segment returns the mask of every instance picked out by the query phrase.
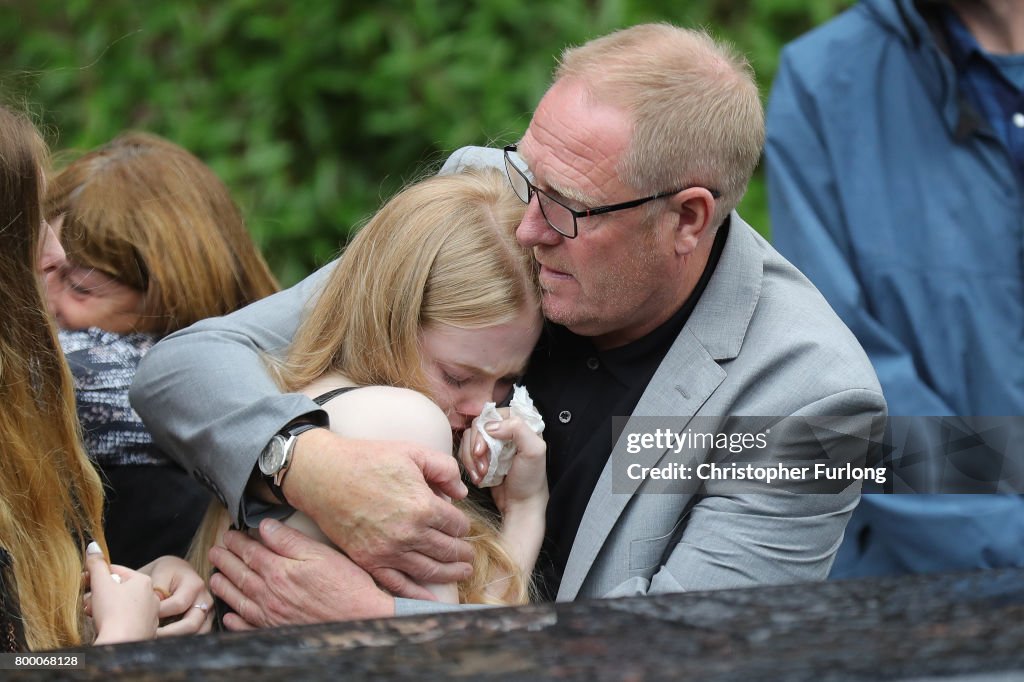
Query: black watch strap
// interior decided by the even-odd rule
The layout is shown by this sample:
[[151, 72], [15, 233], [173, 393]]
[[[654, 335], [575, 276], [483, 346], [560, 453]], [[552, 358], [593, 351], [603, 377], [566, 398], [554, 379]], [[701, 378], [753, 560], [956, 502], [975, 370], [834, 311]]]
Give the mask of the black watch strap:
[[[303, 433], [312, 429], [320, 427], [320, 425], [307, 420], [297, 420], [288, 424], [277, 433], [290, 441], [287, 444], [288, 451], [285, 462], [286, 469], [291, 466], [291, 461], [295, 444], [294, 438]], [[283, 504], [289, 504], [284, 494], [282, 486], [275, 483], [275, 475], [264, 475], [264, 480], [276, 498]], [[281, 480], [283, 484], [283, 476]]]

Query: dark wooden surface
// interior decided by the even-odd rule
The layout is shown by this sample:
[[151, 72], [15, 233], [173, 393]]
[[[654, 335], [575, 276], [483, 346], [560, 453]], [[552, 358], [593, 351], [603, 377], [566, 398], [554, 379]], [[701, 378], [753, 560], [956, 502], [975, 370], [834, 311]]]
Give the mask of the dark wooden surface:
[[320, 680], [409, 679], [530, 680], [534, 679], [755, 681], [760, 680], [961, 680], [995, 682], [1024, 679], [1024, 569], [962, 574], [804, 585], [537, 606], [385, 620], [283, 628], [252, 633], [231, 633], [82, 650], [83, 669], [56, 671], [4, 671], [3, 679], [157, 680], [170, 679]]

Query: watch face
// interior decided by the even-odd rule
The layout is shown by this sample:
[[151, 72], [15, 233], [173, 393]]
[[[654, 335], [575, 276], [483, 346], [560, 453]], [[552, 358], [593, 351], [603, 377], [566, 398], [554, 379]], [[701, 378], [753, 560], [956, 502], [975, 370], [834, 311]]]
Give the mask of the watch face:
[[285, 439], [279, 435], [275, 435], [261, 453], [258, 464], [260, 469], [263, 474], [268, 476], [276, 474], [284, 464], [285, 450]]

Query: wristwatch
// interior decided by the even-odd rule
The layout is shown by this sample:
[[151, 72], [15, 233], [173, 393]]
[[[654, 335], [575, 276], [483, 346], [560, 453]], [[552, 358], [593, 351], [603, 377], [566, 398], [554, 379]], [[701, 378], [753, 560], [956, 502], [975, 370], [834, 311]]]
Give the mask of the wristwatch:
[[282, 488], [284, 477], [290, 465], [298, 435], [319, 426], [309, 421], [293, 421], [272, 437], [270, 441], [260, 454], [258, 461], [258, 465], [266, 483], [274, 495], [283, 503], [288, 504]]

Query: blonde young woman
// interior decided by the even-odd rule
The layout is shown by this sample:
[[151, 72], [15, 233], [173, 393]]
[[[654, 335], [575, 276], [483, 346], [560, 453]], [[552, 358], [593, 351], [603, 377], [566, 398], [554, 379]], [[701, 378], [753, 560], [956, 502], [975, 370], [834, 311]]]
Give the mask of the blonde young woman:
[[[487, 401], [503, 401], [524, 369], [541, 330], [540, 301], [532, 257], [515, 243], [514, 232], [524, 210], [499, 172], [491, 170], [429, 178], [397, 194], [362, 228], [342, 256], [283, 359], [274, 363], [283, 390], [302, 392], [320, 401], [329, 416], [331, 430], [351, 438], [412, 440], [441, 451], [452, 451], [472, 422]], [[440, 601], [507, 604], [527, 602], [529, 578], [541, 544], [547, 495], [544, 441], [516, 417], [502, 422], [491, 434], [515, 442], [520, 450], [505, 481], [491, 490], [500, 518], [492, 519], [478, 507], [467, 505], [476, 555], [472, 577], [456, 585], [428, 586]], [[195, 548], [201, 559], [229, 520], [221, 507], [219, 522], [210, 521]], [[327, 541], [309, 518], [297, 512], [286, 521], [308, 535]]]
[[140, 565], [164, 554], [184, 555], [207, 504], [209, 493], [152, 444], [151, 436], [128, 402], [128, 389], [141, 356], [161, 337], [207, 317], [223, 315], [276, 291], [277, 284], [250, 236], [226, 187], [205, 164], [186, 150], [153, 134], [127, 133], [73, 161], [51, 180], [46, 196], [45, 215], [58, 229], [68, 257], [65, 264], [47, 277], [48, 304], [62, 330], [59, 337], [73, 373], [87, 452], [100, 468], [108, 486], [106, 533], [112, 555], [131, 565]]
[[[5, 311], [0, 331], [0, 437], [4, 460], [0, 469], [0, 651], [40, 650], [92, 642], [97, 644], [151, 638], [156, 634], [161, 607], [150, 576], [105, 562], [101, 518], [103, 500], [101, 483], [80, 445], [70, 377], [45, 308], [38, 279], [61, 265], [64, 254], [51, 228], [41, 219], [40, 196], [45, 145], [29, 120], [0, 106], [0, 258], [0, 310]], [[86, 618], [82, 591], [83, 569], [87, 569], [91, 592], [91, 624]]]

